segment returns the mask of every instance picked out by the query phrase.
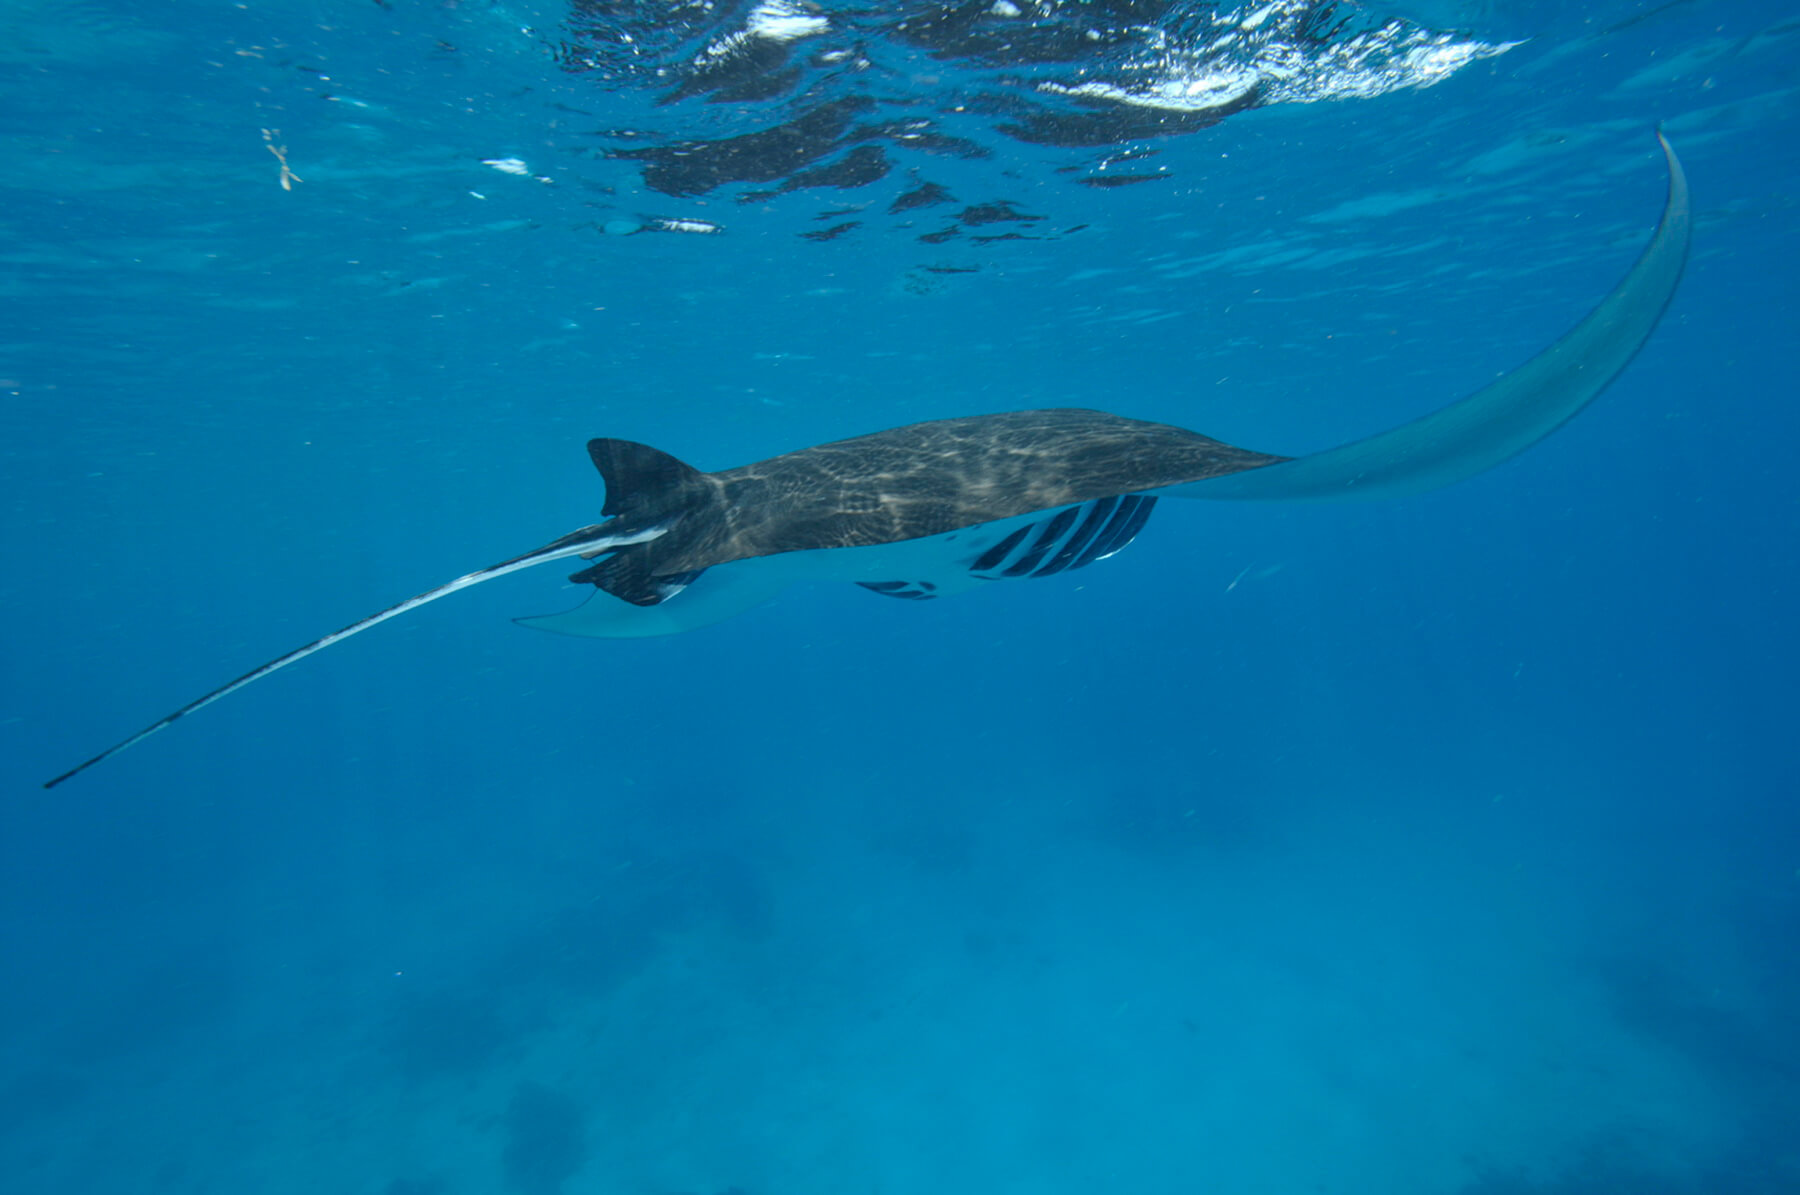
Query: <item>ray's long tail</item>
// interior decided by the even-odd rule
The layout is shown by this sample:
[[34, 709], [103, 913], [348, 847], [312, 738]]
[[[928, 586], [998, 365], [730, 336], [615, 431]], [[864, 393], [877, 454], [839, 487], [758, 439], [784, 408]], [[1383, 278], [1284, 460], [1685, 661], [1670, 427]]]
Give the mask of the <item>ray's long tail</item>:
[[274, 672], [381, 623], [453, 593], [526, 568], [575, 556], [590, 556], [659, 537], [667, 528], [663, 526], [623, 535], [612, 532], [616, 519], [579, 529], [534, 550], [462, 576], [407, 599], [277, 657], [186, 704], [43, 784], [44, 789], [54, 788], [91, 767], [123, 751], [190, 714], [225, 697]]

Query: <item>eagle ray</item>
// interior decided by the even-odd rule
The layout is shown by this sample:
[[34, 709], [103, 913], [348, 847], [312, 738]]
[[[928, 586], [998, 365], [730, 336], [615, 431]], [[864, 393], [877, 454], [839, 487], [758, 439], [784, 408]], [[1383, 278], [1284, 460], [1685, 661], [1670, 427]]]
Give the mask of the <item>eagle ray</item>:
[[1646, 343], [1676, 290], [1687, 258], [1692, 220], [1686, 176], [1667, 138], [1658, 130], [1670, 180], [1657, 231], [1625, 277], [1593, 311], [1553, 345], [1474, 394], [1389, 431], [1318, 453], [1293, 458], [1248, 450], [1178, 427], [1082, 409], [1035, 410], [930, 421], [803, 449], [735, 468], [706, 474], [650, 446], [614, 439], [590, 440], [589, 452], [607, 487], [602, 521], [414, 596], [284, 654], [192, 701], [45, 783], [49, 789], [233, 692], [326, 647], [459, 590], [536, 565], [576, 557], [594, 562], [569, 578], [598, 591], [569, 613], [516, 620], [530, 627], [589, 637], [636, 637], [685, 631], [746, 611], [799, 580], [843, 580], [891, 597], [926, 601], [1004, 578], [1050, 575], [1103, 560], [1131, 543], [1160, 497], [1245, 501], [1324, 501], [1390, 498], [1436, 489], [1492, 468], [1551, 434], [1596, 398]]

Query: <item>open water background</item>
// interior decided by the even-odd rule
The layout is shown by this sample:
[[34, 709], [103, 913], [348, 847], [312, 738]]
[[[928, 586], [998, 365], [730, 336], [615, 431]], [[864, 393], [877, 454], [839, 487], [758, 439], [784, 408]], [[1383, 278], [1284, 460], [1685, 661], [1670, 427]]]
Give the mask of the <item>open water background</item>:
[[[1070, 152], [993, 134], [987, 157], [917, 153], [892, 140], [880, 182], [754, 197], [659, 192], [597, 129], [718, 137], [793, 114], [696, 100], [658, 107], [651, 81], [713, 35], [702, 22], [642, 78], [571, 67], [585, 25], [554, 4], [10, 2], [0, 5], [0, 620], [0, 1187], [9, 1192], [710, 1195], [1774, 1193], [1800, 1190], [1800, 843], [1794, 737], [1800, 554], [1792, 473], [1800, 240], [1800, 27], [1781, 3], [1410, 5], [1384, 10], [1486, 47], [1430, 85], [1266, 104], [1192, 132]], [[1520, 460], [1456, 488], [1394, 504], [1277, 508], [1166, 502], [1136, 545], [1093, 569], [924, 604], [818, 587], [688, 636], [623, 643], [561, 639], [508, 624], [576, 601], [554, 566], [456, 595], [236, 695], [50, 794], [41, 781], [230, 675], [392, 601], [593, 520], [603, 496], [581, 446], [593, 434], [643, 439], [707, 469], [918, 419], [1061, 404], [1171, 421], [1271, 452], [1305, 452], [1386, 427], [1471, 391], [1561, 334], [1624, 273], [1662, 202], [1657, 121], [1685, 158], [1698, 212], [1689, 274], [1656, 338], [1597, 406]], [[920, 241], [939, 216], [887, 210], [921, 179], [1043, 219], [999, 223], [1033, 239]], [[943, 105], [963, 69], [873, 51], [883, 105]], [[1073, 181], [1143, 149], [1166, 180], [1103, 188]], [[720, 235], [655, 231], [658, 218], [718, 224]]]

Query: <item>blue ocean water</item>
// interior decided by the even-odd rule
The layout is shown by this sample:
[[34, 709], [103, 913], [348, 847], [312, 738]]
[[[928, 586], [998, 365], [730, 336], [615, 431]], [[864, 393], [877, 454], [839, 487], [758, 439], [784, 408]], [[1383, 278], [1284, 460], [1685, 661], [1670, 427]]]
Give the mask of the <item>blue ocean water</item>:
[[[1800, 558], [1789, 463], [1800, 300], [1800, 23], [1775, 2], [1168, 6], [994, 4], [898, 23], [879, 8], [318, 0], [292, 4], [8, 0], [0, 6], [0, 449], [5, 465], [0, 840], [0, 1188], [8, 1192], [343, 1192], [352, 1195], [1019, 1195], [1070, 1191], [1482, 1195], [1800, 1191], [1800, 781], [1792, 752]], [[1696, 201], [1694, 252], [1676, 301], [1644, 352], [1594, 408], [1520, 459], [1455, 488], [1387, 504], [1271, 506], [1167, 502], [1131, 548], [1086, 570], [924, 603], [819, 585], [685, 636], [613, 642], [534, 634], [507, 621], [577, 603], [557, 564], [459, 593], [240, 692], [50, 793], [42, 781], [260, 661], [426, 587], [596, 520], [603, 494], [582, 445], [600, 434], [648, 441], [708, 470], [915, 420], [1034, 407], [1092, 406], [1295, 454], [1387, 428], [1472, 391], [1558, 337], [1614, 285], [1650, 235], [1664, 194], [1658, 122], [1687, 162]], [[833, 103], [884, 126], [775, 161]], [[761, 164], [707, 148], [779, 125]], [[807, 176], [876, 147], [880, 177]], [[734, 177], [668, 181], [698, 158]], [[931, 183], [954, 204], [897, 203]]]

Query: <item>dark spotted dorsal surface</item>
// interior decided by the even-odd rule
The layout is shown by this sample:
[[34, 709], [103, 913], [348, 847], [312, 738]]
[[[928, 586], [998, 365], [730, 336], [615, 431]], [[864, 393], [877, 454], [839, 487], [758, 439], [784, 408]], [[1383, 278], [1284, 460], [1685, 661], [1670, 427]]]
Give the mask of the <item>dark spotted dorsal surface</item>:
[[[700, 474], [708, 500], [690, 503], [665, 536], [618, 553], [645, 557], [634, 569], [649, 577], [666, 577], [741, 559], [797, 551], [870, 546], [938, 535], [979, 524], [1221, 476], [1280, 462], [1286, 458], [1245, 450], [1182, 428], [1081, 409], [1051, 409], [932, 421], [821, 445], [716, 473]], [[688, 477], [687, 491], [696, 495], [703, 489]]]

